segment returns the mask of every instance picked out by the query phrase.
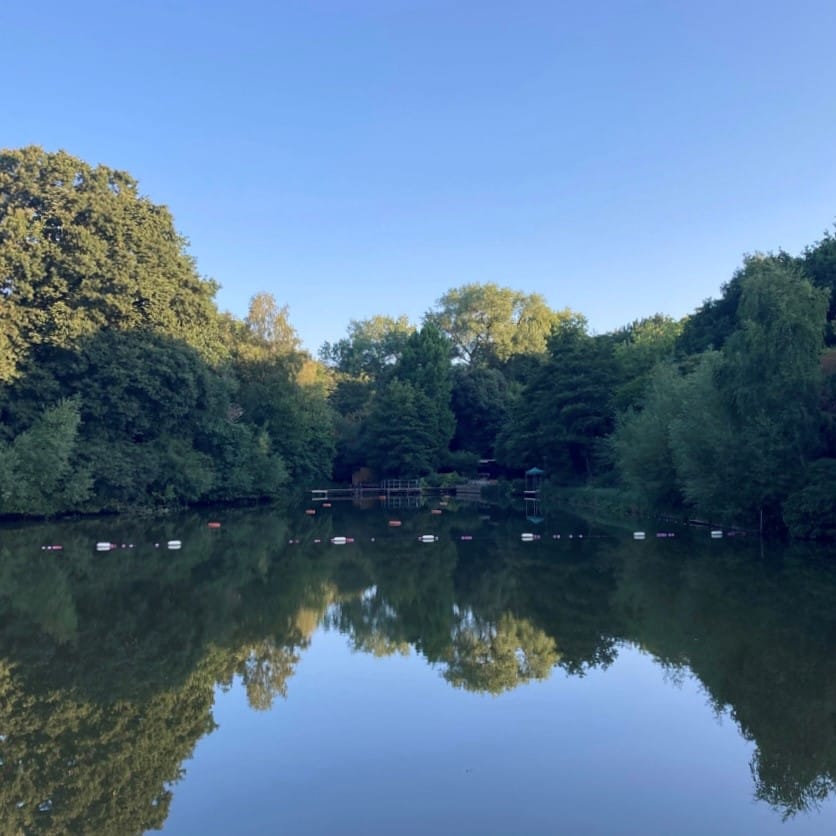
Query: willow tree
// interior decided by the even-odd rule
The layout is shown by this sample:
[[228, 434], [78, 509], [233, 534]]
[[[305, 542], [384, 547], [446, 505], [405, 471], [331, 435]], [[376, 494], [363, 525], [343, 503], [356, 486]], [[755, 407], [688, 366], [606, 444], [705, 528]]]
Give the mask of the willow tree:
[[50, 153], [32, 145], [23, 149], [0, 151], [0, 328], [0, 381], [8, 381], [19, 375], [21, 363], [39, 346], [75, 347], [79, 342], [104, 328], [152, 330], [185, 341], [209, 357], [220, 354], [217, 314], [213, 299], [217, 286], [199, 276], [184, 237], [176, 231], [169, 209], [139, 194], [137, 182], [129, 174], [100, 165], [94, 167], [64, 152]]

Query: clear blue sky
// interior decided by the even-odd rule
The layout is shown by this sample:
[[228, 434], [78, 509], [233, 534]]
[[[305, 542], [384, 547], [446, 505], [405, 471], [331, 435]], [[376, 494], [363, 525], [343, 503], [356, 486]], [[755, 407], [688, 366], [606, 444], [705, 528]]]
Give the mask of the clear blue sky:
[[221, 282], [218, 305], [242, 317], [252, 294], [265, 289], [290, 306], [290, 319], [311, 351], [344, 335], [350, 318], [406, 314], [416, 323], [446, 290], [468, 282], [492, 282], [544, 295], [551, 306], [579, 309], [598, 333], [658, 311], [682, 317], [720, 289], [747, 252], [784, 248], [794, 253], [818, 239], [836, 218], [836, 4], [833, 0], [630, 2], [367, 0], [113, 3], [51, 1], [7, 4], [0, 15], [0, 41], [4, 70], [0, 146], [36, 144], [129, 171], [152, 200], [169, 205], [202, 273]]

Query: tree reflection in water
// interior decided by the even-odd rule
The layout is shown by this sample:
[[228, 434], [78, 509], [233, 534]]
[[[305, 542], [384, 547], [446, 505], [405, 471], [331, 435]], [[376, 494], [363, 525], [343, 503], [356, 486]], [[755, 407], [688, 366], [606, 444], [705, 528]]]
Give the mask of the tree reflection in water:
[[[788, 816], [814, 808], [836, 789], [836, 658], [836, 570], [813, 555], [795, 551], [764, 558], [753, 548], [686, 543], [634, 543], [617, 537], [561, 547], [520, 545], [513, 526], [493, 528], [473, 515], [449, 513], [435, 523], [440, 540], [429, 548], [417, 542], [420, 516], [387, 540], [377, 514], [354, 518], [355, 544], [346, 550], [313, 544], [314, 536], [326, 543], [335, 523], [325, 515], [305, 522], [304, 541], [290, 545], [288, 520], [274, 511], [228, 512], [222, 534], [211, 534], [197, 515], [153, 521], [155, 541], [179, 535], [188, 546], [173, 554], [145, 546], [98, 555], [90, 547], [100, 536], [102, 521], [4, 530], [0, 558], [0, 812], [8, 832], [141, 832], [163, 826], [177, 781], [198, 740], [213, 730], [214, 691], [240, 678], [252, 708], [265, 711], [287, 695], [294, 670], [319, 625], [342, 632], [356, 650], [380, 656], [413, 651], [439, 667], [445, 680], [458, 688], [498, 695], [528, 681], [546, 679], [556, 666], [572, 676], [610, 665], [623, 642], [639, 646], [670, 671], [689, 671], [699, 678], [717, 711], [729, 715], [755, 747], [752, 763], [755, 796]], [[126, 542], [148, 541], [148, 522], [122, 532]], [[457, 536], [465, 524], [480, 537], [476, 545]], [[61, 555], [40, 551], [43, 542], [62, 542]]]

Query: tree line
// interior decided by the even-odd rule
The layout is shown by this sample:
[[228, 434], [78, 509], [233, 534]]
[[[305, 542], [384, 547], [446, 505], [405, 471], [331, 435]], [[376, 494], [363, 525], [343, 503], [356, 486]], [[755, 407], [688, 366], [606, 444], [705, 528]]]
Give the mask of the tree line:
[[33, 147], [0, 153], [0, 514], [42, 515], [273, 498], [330, 478], [346, 482], [359, 472], [376, 476], [478, 475], [481, 460], [494, 459], [510, 473], [541, 466], [554, 483], [615, 491], [636, 502], [809, 537], [836, 538], [836, 332], [836, 239], [829, 232], [797, 256], [784, 253], [748, 256], [715, 298], [681, 321], [658, 313], [605, 334], [592, 333], [581, 312], [551, 309], [540, 295], [491, 284], [466, 284], [445, 293], [418, 323], [382, 314], [349, 323], [345, 338], [323, 345], [316, 359], [303, 350], [286, 309], [269, 293], [256, 294], [243, 321], [217, 309], [216, 284], [200, 276], [168, 210], [140, 194], [137, 182], [125, 173]]

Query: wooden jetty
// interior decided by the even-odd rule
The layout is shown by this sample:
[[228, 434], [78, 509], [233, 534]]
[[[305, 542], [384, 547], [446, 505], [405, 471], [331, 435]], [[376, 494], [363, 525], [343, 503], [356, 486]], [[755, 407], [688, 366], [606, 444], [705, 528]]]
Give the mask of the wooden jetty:
[[419, 479], [389, 479], [376, 484], [363, 483], [346, 487], [315, 489], [311, 491], [312, 501], [337, 500], [380, 499], [388, 500], [419, 497], [423, 494]]

